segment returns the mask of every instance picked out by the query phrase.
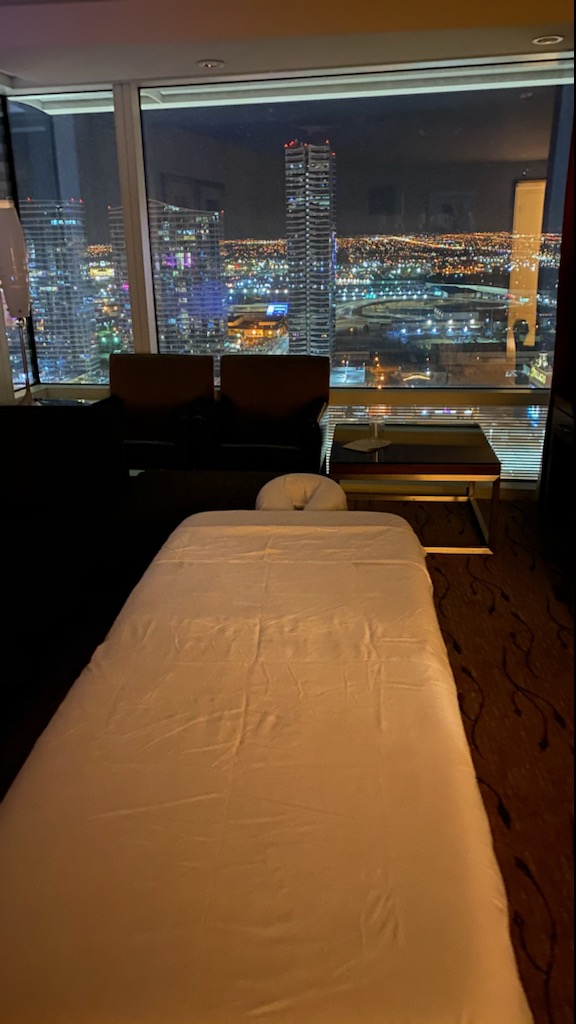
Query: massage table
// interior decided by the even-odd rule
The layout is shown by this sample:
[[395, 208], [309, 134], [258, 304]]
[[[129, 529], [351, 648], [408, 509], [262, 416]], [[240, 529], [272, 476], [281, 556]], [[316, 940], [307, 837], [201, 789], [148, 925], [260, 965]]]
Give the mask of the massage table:
[[528, 1024], [532, 1021], [511, 949], [506, 897], [461, 720], [455, 686], [437, 621], [423, 549], [405, 520], [382, 512], [262, 511], [200, 513], [183, 521], [162, 547], [29, 756], [0, 807], [0, 1022], [7, 1024]]

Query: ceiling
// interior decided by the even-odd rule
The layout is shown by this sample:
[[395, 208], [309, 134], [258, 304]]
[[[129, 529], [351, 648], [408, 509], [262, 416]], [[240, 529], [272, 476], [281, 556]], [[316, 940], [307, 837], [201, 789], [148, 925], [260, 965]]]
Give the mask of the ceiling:
[[[467, 58], [491, 59], [504, 55], [567, 53], [573, 49], [573, 6], [566, 0], [507, 0], [484, 0], [480, 8], [460, 2], [431, 5], [428, 0], [410, 0], [409, 5], [384, 5], [378, 0], [358, 0], [344, 7], [327, 0], [290, 0], [289, 5], [276, 5], [267, 0], [217, 0], [205, 5], [185, 0], [7, 0], [0, 0], [0, 84], [5, 91], [107, 85], [117, 82], [155, 83], [260, 76], [278, 77], [310, 70], [349, 70], [409, 63], [455, 61]], [[539, 36], [563, 36], [560, 44], [544, 47], [532, 43]], [[220, 67], [204, 68], [197, 63], [208, 58], [224, 62]]]

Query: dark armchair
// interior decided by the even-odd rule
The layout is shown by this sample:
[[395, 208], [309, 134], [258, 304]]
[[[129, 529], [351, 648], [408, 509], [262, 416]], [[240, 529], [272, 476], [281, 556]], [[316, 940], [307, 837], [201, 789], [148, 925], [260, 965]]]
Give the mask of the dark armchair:
[[110, 398], [105, 400], [117, 408], [120, 418], [126, 464], [129, 469], [192, 468], [204, 442], [204, 435], [213, 417], [214, 395], [213, 359], [210, 355], [164, 354], [111, 354], [110, 359]]
[[329, 401], [330, 360], [326, 357], [303, 355], [224, 355], [221, 359], [221, 384], [218, 414], [217, 442], [213, 455], [214, 462], [220, 469], [284, 472], [320, 472], [323, 466], [324, 452], [324, 429], [321, 421]]

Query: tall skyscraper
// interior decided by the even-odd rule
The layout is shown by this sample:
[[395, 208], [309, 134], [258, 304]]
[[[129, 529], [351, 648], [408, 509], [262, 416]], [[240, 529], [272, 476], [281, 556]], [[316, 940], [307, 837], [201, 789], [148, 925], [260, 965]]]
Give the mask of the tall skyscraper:
[[289, 302], [289, 349], [290, 353], [331, 356], [335, 329], [336, 227], [335, 220], [335, 156], [328, 141], [319, 145], [291, 141], [285, 145], [286, 226]]
[[100, 380], [99, 362], [86, 253], [87, 247], [84, 209], [81, 201], [41, 201], [29, 200], [21, 204], [20, 215], [27, 247], [36, 350], [42, 381], [91, 383]]
[[194, 211], [154, 201], [149, 201], [149, 215], [159, 346], [164, 352], [216, 352], [220, 350], [227, 336], [227, 322], [221, 256], [222, 225], [220, 213], [213, 211]]
[[[222, 225], [220, 213], [211, 211], [195, 211], [149, 199], [148, 205], [153, 274], [159, 349], [165, 353], [219, 353], [227, 340], [227, 315], [221, 255]], [[121, 209], [110, 209], [109, 218], [115, 273], [118, 281], [121, 316], [125, 321], [129, 316], [127, 273], [122, 213]]]
[[130, 353], [134, 348], [131, 308], [128, 275], [123, 214], [122, 207], [108, 207], [108, 222], [111, 247], [111, 260], [114, 272], [113, 301], [116, 308], [116, 319], [115, 328], [121, 343], [121, 351]]

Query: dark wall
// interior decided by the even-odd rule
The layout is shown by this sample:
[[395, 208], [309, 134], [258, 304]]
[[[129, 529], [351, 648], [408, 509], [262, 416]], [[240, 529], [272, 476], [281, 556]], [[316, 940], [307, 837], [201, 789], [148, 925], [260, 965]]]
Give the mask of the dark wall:
[[552, 391], [553, 398], [558, 397], [570, 404], [573, 410], [575, 394], [575, 374], [574, 359], [575, 331], [574, 304], [574, 142], [572, 133], [564, 211], [564, 218], [558, 288], [557, 324]]

